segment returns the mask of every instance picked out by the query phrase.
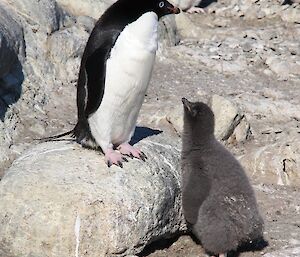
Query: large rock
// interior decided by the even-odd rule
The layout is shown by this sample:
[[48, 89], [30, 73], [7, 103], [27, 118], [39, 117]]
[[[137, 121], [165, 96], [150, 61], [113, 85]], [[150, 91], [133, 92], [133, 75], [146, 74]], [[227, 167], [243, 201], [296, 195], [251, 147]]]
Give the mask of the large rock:
[[159, 31], [158, 29], [159, 37], [159, 44], [158, 55], [165, 51], [168, 47], [177, 45], [179, 43], [180, 39], [177, 28], [175, 18], [178, 15], [169, 15], [162, 18], [159, 24]]
[[171, 146], [144, 139], [142, 143], [138, 144], [148, 157], [148, 161], [132, 160], [125, 164], [123, 169], [116, 167], [107, 168], [104, 162], [104, 158], [98, 152], [85, 149], [74, 143], [54, 142], [44, 143], [36, 146], [27, 151], [15, 161], [0, 183], [0, 256], [11, 257], [31, 257], [50, 256], [55, 257], [84, 256], [88, 257], [111, 256], [121, 256], [138, 253], [151, 241], [169, 235], [178, 231], [184, 227], [181, 210], [180, 188], [179, 157], [179, 150]]
[[275, 143], [262, 146], [257, 146], [240, 156], [240, 160], [243, 165], [250, 174], [255, 177], [259, 178], [260, 182], [271, 184], [285, 185], [300, 186], [300, 163], [299, 159], [300, 153], [300, 144], [299, 135], [298, 133], [288, 139], [288, 137], [283, 141], [281, 140]]
[[81, 16], [83, 15], [93, 17], [94, 19], [98, 19], [101, 15], [109, 6], [115, 2], [117, 1], [115, 0], [79, 0], [75, 1], [71, 0], [57, 0], [57, 3], [64, 8], [76, 16]]
[[[227, 140], [233, 133], [236, 128], [241, 122], [244, 118], [243, 127], [239, 128], [243, 130], [238, 132], [238, 141], [242, 141], [246, 139], [249, 132], [249, 124], [245, 121], [244, 116], [236, 106], [232, 102], [225, 98], [217, 95], [213, 95], [211, 101], [211, 107], [214, 113], [215, 117], [215, 134], [217, 138], [223, 140]], [[244, 137], [240, 135], [244, 134]]]
[[181, 13], [175, 16], [176, 23], [178, 31], [181, 37], [186, 38], [194, 37], [195, 38], [200, 38], [206, 35], [205, 34], [205, 33], [193, 23], [187, 14], [186, 14], [182, 12]]
[[[79, 27], [73, 26], [56, 32], [51, 35], [48, 40], [48, 51], [51, 62], [55, 65], [53, 69], [54, 75], [55, 77], [67, 82], [73, 81], [77, 81], [81, 57], [83, 53], [85, 45], [89, 35], [85, 30]], [[60, 66], [64, 65], [64, 68]]]
[[35, 30], [45, 30], [49, 34], [59, 29], [59, 12], [57, 8], [56, 0], [42, 0], [38, 1], [26, 0], [4, 0], [9, 6], [13, 8], [16, 13], [32, 26], [35, 26]]
[[296, 6], [293, 7], [295, 8], [290, 8], [283, 11], [281, 15], [282, 20], [286, 22], [300, 23], [300, 5]]
[[296, 56], [295, 57], [295, 58], [289, 56], [285, 56], [282, 58], [274, 56], [266, 58], [266, 64], [268, 65], [270, 69], [280, 77], [286, 77], [289, 75], [300, 76], [300, 57]]
[[[227, 140], [230, 142], [239, 142], [244, 141], [249, 138], [251, 132], [250, 129], [250, 125], [245, 116], [232, 102], [225, 98], [217, 95], [213, 95], [210, 100], [210, 104], [215, 116], [215, 135], [217, 139], [222, 140]], [[183, 126], [183, 109], [181, 105], [178, 105], [168, 112], [166, 116], [166, 119], [171, 125], [179, 136], [181, 135]]]

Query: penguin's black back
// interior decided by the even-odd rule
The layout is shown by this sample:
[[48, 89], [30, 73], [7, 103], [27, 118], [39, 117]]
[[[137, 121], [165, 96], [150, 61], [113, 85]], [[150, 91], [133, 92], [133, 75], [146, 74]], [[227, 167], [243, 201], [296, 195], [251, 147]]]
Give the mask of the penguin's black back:
[[186, 103], [190, 109], [185, 108], [182, 160], [183, 192], [183, 207], [185, 216], [194, 233], [207, 251], [216, 254], [234, 250], [243, 243], [262, 237], [263, 221], [259, 213], [254, 192], [246, 175], [240, 164], [228, 150], [216, 140], [213, 134], [214, 126], [214, 117], [212, 112], [208, 106], [202, 103], [194, 105], [187, 102]]

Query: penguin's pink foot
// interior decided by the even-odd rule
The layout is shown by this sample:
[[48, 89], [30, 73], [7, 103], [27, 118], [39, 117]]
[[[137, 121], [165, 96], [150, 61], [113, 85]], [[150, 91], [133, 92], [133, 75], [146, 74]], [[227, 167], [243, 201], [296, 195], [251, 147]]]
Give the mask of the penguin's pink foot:
[[128, 143], [123, 143], [117, 147], [117, 150], [122, 154], [128, 156], [132, 158], [136, 158], [140, 159], [144, 161], [147, 159], [146, 155], [141, 151], [139, 149], [135, 148]]
[[186, 11], [186, 12], [191, 14], [194, 13], [205, 13], [205, 10], [203, 8], [197, 7], [191, 7], [191, 8]]
[[128, 162], [128, 160], [120, 153], [111, 149], [108, 149], [105, 153], [105, 161], [109, 168], [110, 167], [113, 165], [116, 165], [122, 168], [123, 168], [123, 163], [121, 162]]

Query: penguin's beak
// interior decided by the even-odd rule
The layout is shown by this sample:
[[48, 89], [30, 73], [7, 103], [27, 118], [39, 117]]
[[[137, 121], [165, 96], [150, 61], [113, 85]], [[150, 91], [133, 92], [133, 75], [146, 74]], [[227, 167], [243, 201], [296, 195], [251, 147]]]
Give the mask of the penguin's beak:
[[180, 9], [177, 7], [173, 7], [175, 6], [171, 7], [167, 7], [169, 11], [173, 14], [179, 14], [180, 13]]

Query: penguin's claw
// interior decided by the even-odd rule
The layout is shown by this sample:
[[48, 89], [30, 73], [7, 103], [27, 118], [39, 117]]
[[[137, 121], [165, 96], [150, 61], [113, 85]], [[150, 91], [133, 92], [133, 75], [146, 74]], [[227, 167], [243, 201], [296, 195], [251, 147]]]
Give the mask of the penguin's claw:
[[132, 146], [128, 143], [124, 143], [120, 145], [119, 145], [117, 149], [121, 154], [129, 157], [133, 159], [134, 158], [140, 159], [144, 161], [146, 161], [147, 158], [145, 154], [141, 151]]
[[143, 153], [145, 152], [141, 152], [139, 156], [141, 157], [139, 158], [145, 162], [147, 158], [147, 156]]
[[123, 168], [123, 165], [121, 161], [118, 161], [118, 166], [122, 168]]
[[113, 165], [119, 166], [119, 167], [123, 168], [123, 165], [122, 161], [127, 161], [127, 159], [123, 157], [121, 153], [118, 152], [111, 149], [110, 149], [105, 152], [105, 162], [106, 162], [108, 167], [111, 167]]
[[148, 158], [144, 152], [142, 150], [141, 153], [142, 155], [145, 160], [148, 159]]

